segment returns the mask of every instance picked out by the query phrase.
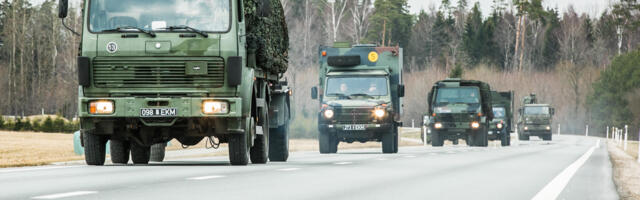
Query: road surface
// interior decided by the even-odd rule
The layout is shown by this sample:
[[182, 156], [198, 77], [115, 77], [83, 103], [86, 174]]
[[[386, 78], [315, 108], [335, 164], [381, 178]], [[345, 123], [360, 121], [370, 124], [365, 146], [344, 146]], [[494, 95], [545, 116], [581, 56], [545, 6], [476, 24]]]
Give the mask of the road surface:
[[381, 154], [379, 149], [343, 150], [337, 154], [323, 155], [316, 152], [294, 152], [287, 163], [272, 162], [265, 165], [230, 166], [226, 157], [214, 157], [184, 160], [174, 160], [142, 166], [126, 165], [89, 166], [79, 165], [0, 169], [0, 199], [309, 199], [325, 200], [330, 199], [555, 199], [619, 199], [612, 180], [611, 166], [604, 140], [590, 137], [574, 136], [554, 136], [554, 140], [549, 142], [537, 140], [524, 142], [513, 141], [511, 147], [499, 147], [494, 144], [489, 147], [446, 146], [438, 148], [417, 146], [411, 147], [401, 147], [399, 154]]

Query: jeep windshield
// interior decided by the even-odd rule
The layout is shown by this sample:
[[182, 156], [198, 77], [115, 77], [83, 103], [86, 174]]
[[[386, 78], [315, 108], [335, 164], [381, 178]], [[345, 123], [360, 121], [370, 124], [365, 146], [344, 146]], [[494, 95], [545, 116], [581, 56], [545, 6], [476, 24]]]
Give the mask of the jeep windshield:
[[549, 109], [550, 111], [549, 107], [541, 106], [529, 106], [524, 108], [524, 114], [527, 115], [548, 115], [550, 114]]
[[435, 113], [466, 113], [479, 112], [480, 106], [480, 96], [479, 89], [475, 87], [460, 87], [458, 88], [439, 88], [437, 91], [436, 98], [434, 102]]
[[381, 76], [374, 77], [373, 75], [368, 77], [332, 77], [328, 78], [325, 96], [345, 98], [350, 99], [358, 97], [371, 98], [377, 98], [388, 95], [388, 78]]
[[494, 118], [505, 118], [506, 113], [505, 108], [501, 107], [493, 107]]
[[[137, 0], [133, 1], [129, 0], [91, 0], [89, 7], [89, 29], [93, 32], [102, 32], [110, 30], [114, 30], [124, 27], [135, 27], [140, 29], [157, 31], [175, 31], [169, 27], [187, 26], [197, 30], [201, 30], [207, 32], [226, 32], [230, 29], [231, 12], [229, 0]], [[130, 29], [127, 31], [140, 31], [135, 29]]]

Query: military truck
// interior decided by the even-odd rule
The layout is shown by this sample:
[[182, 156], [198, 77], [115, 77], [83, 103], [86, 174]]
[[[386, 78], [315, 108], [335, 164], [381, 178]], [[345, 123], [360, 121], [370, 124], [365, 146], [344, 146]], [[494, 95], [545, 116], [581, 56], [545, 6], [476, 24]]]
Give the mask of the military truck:
[[[88, 165], [103, 165], [105, 161], [105, 142], [110, 141], [111, 159], [113, 163], [129, 163], [129, 154], [134, 164], [147, 164], [150, 159], [151, 146], [176, 139], [184, 146], [196, 145], [204, 138], [208, 138], [212, 144], [228, 143], [230, 164], [235, 165], [247, 165], [249, 160], [253, 163], [264, 163], [270, 161], [286, 161], [288, 157], [288, 126], [290, 118], [290, 98], [291, 90], [283, 76], [287, 68], [288, 34], [282, 6], [279, 0], [196, 1], [157, 0], [84, 0], [82, 12], [83, 20], [81, 39], [77, 61], [79, 85], [78, 94], [78, 106], [82, 139], [85, 150], [85, 160]], [[67, 15], [68, 0], [59, 0], [59, 16], [63, 22]]]
[[507, 91], [501, 92], [495, 91], [491, 91], [492, 95], [492, 106], [494, 118], [490, 123], [490, 128], [488, 134], [488, 139], [491, 141], [496, 140], [500, 140], [502, 146], [509, 146], [511, 139], [511, 134], [513, 131], [512, 125], [513, 117], [513, 98], [514, 94], [513, 91]]
[[548, 104], [543, 104], [539, 103], [535, 94], [531, 94], [531, 95], [524, 97], [522, 107], [518, 109], [519, 114], [518, 125], [518, 134], [519, 140], [529, 140], [531, 136], [537, 136], [542, 139], [546, 141], [552, 141], [552, 118], [555, 113], [555, 109]]
[[445, 140], [450, 140], [457, 144], [458, 139], [464, 139], [469, 146], [488, 146], [488, 134], [489, 124], [493, 117], [492, 102], [490, 86], [486, 83], [474, 80], [464, 80], [456, 78], [449, 78], [435, 83], [428, 95], [428, 113], [431, 118], [430, 122], [431, 134], [431, 144], [435, 147], [443, 146]]
[[355, 142], [382, 141], [382, 153], [398, 153], [398, 127], [402, 125], [400, 119], [402, 112], [402, 98], [404, 94], [404, 86], [402, 82], [403, 50], [398, 47], [378, 47], [374, 45], [351, 45], [343, 43], [338, 43], [331, 47], [323, 46], [319, 48], [319, 85], [312, 88], [312, 99], [319, 99], [320, 107], [318, 114], [319, 144], [320, 153], [336, 153], [340, 142], [350, 143]]

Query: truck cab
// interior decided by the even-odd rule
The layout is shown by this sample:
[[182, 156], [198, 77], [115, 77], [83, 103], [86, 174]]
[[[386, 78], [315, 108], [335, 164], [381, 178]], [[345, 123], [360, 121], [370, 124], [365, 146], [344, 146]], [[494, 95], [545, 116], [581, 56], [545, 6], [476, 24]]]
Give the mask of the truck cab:
[[451, 140], [456, 144], [459, 139], [465, 140], [469, 146], [488, 146], [488, 140], [487, 136], [490, 122], [493, 118], [493, 113], [491, 99], [490, 86], [483, 82], [470, 80], [452, 79], [446, 79], [435, 83], [428, 95], [429, 113], [431, 118], [429, 126], [431, 130], [431, 142], [432, 146], [443, 146], [445, 140]]
[[500, 140], [502, 146], [510, 146], [511, 135], [510, 135], [513, 131], [512, 127], [513, 115], [513, 91], [497, 92], [499, 91], [492, 91], [492, 106], [494, 118], [490, 123], [488, 137], [490, 141], [496, 140]]
[[401, 124], [400, 120], [401, 112], [401, 98], [404, 92], [404, 87], [401, 83], [402, 63], [402, 48], [378, 47], [372, 45], [338, 46], [332, 47], [321, 47], [319, 53], [320, 59], [319, 86], [312, 88], [312, 98], [319, 99], [320, 107], [318, 114], [319, 144], [321, 153], [336, 153], [338, 143], [343, 142], [351, 143], [356, 142], [381, 141], [383, 153], [396, 153], [398, 149], [398, 128]]
[[525, 104], [519, 111], [520, 116], [518, 124], [519, 130], [519, 140], [529, 140], [531, 136], [536, 136], [546, 141], [552, 140], [552, 118], [555, 113], [555, 109], [548, 104]]

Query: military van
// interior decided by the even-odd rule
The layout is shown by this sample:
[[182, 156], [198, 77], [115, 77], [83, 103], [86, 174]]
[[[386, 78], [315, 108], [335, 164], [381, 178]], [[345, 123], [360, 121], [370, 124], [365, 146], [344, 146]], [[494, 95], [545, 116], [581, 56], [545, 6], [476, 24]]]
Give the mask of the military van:
[[337, 43], [332, 47], [323, 46], [319, 48], [319, 85], [312, 88], [312, 98], [319, 100], [318, 120], [319, 140], [320, 153], [336, 153], [339, 142], [345, 142], [349, 143], [358, 142], [378, 141], [382, 142], [382, 153], [398, 153], [398, 129], [402, 124], [400, 120], [402, 113], [402, 98], [404, 94], [404, 87], [402, 83], [403, 49], [396, 47], [380, 47], [373, 45], [351, 45], [344, 43]]
[[534, 93], [523, 98], [523, 103], [522, 107], [518, 109], [519, 114], [518, 125], [518, 134], [519, 140], [529, 140], [531, 136], [536, 136], [546, 141], [552, 141], [552, 118], [555, 113], [555, 109], [551, 105], [547, 104], [538, 103], [537, 98]]
[[455, 143], [460, 139], [465, 140], [469, 146], [487, 146], [489, 125], [493, 117], [491, 92], [489, 84], [480, 81], [470, 80], [465, 80], [454, 78], [448, 78], [448, 79], [436, 82], [432, 88], [428, 95], [428, 112], [430, 116], [431, 142], [432, 146], [436, 147], [443, 146], [445, 140], [449, 140]]
[[496, 91], [492, 91], [492, 107], [494, 118], [491, 122], [488, 134], [488, 139], [491, 141], [496, 140], [500, 140], [502, 146], [509, 146], [511, 139], [511, 134], [513, 131], [512, 120], [513, 122], [513, 106], [514, 102], [513, 99], [514, 95], [513, 91], [506, 91], [502, 92]]

